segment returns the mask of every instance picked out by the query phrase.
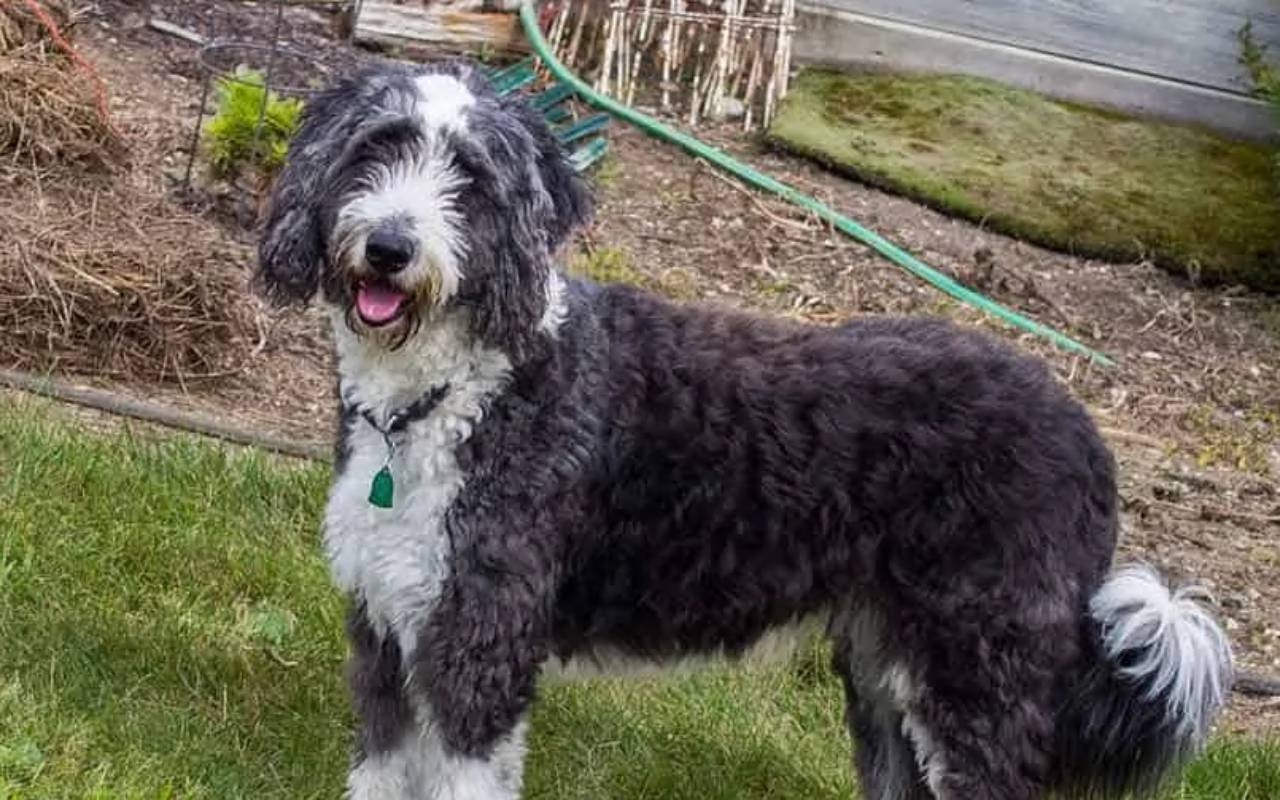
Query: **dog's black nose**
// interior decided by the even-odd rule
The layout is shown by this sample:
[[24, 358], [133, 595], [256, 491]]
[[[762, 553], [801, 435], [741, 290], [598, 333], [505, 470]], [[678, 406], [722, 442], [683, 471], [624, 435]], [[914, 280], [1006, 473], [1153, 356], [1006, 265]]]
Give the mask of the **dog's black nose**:
[[365, 257], [370, 267], [382, 274], [393, 274], [405, 268], [413, 258], [415, 253], [415, 246], [412, 238], [396, 230], [380, 229], [370, 234], [365, 246]]

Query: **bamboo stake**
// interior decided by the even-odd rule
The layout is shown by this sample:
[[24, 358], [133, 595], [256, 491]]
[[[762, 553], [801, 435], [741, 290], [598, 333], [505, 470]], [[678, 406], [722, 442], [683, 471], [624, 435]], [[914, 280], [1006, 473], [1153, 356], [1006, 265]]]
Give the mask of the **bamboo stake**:
[[719, 28], [719, 34], [715, 50], [712, 56], [712, 70], [709, 74], [708, 85], [704, 96], [703, 115], [718, 119], [722, 103], [722, 84], [727, 68], [726, 60], [730, 46], [732, 33], [732, 19], [734, 0], [724, 0]]
[[[780, 71], [782, 55], [785, 45], [785, 31], [780, 19], [772, 61], [771, 72], [767, 84], [764, 110], [761, 122], [763, 126], [767, 126], [772, 118], [778, 90], [778, 76]], [[783, 16], [785, 16], [785, 8], [789, 0], [782, 0], [783, 10]]]
[[[592, 25], [590, 29], [590, 40], [586, 49], [587, 53], [592, 54], [599, 53], [601, 49], [601, 40], [605, 34], [608, 23], [607, 15], [602, 14], [598, 24]], [[597, 63], [597, 68], [601, 65]]]
[[667, 21], [670, 27], [671, 36], [668, 46], [671, 51], [672, 58], [675, 59], [679, 50], [680, 44], [681, 31], [684, 23], [678, 17], [682, 4], [681, 0], [669, 0], [670, 6], [666, 13]]
[[578, 14], [568, 48], [566, 52], [566, 64], [576, 69], [578, 65], [577, 61], [586, 21], [589, 16], [591, 4], [588, 0], [582, 0], [578, 7]]
[[741, 58], [750, 35], [739, 24], [745, 20], [745, 14], [747, 7], [747, 0], [734, 0], [734, 12], [731, 30], [728, 42], [728, 51], [725, 63], [725, 72], [721, 79], [722, 89], [718, 99], [723, 113], [723, 104], [726, 97], [737, 97], [737, 91], [741, 84]]
[[615, 63], [616, 69], [615, 78], [616, 82], [615, 97], [621, 100], [625, 97], [627, 79], [629, 75], [629, 59], [630, 41], [629, 30], [631, 23], [629, 15], [625, 9], [620, 16], [620, 25]]
[[[673, 68], [674, 75], [672, 79], [679, 87], [685, 68], [687, 54], [684, 40], [689, 23], [678, 17], [674, 22], [672, 50], [675, 61]], [[685, 6], [685, 0], [673, 0], [678, 14]]]
[[747, 72], [745, 68], [750, 58], [751, 48], [755, 39], [755, 31], [750, 29], [743, 29], [739, 35], [739, 41], [735, 42], [729, 73], [729, 84], [727, 88], [727, 95], [735, 98], [740, 96], [747, 77]]
[[734, 0], [724, 0], [722, 7], [722, 17], [720, 22], [719, 35], [712, 58], [711, 70], [707, 74], [707, 83], [703, 90], [703, 114], [714, 118], [718, 116], [721, 105], [721, 85], [726, 67], [724, 60], [727, 54], [732, 29], [731, 20], [734, 8]]
[[670, 95], [672, 59], [674, 54], [673, 44], [675, 40], [675, 32], [679, 23], [673, 18], [678, 0], [669, 0], [672, 17], [667, 19], [663, 35], [662, 48], [662, 65], [661, 108], [664, 112], [668, 112], [670, 108]]
[[[792, 45], [795, 11], [796, 4], [795, 0], [784, 0], [784, 8], [781, 21], [780, 20], [783, 46], [783, 53], [780, 73], [779, 77], [780, 85], [778, 96], [779, 101], [787, 95], [789, 88], [789, 77], [792, 53]], [[770, 120], [764, 124], [769, 124]]]
[[[559, 51], [559, 42], [562, 36], [565, 23], [569, 14], [570, 0], [561, 0], [561, 5], [556, 14], [548, 33], [549, 46], [553, 54], [562, 55]], [[536, 73], [541, 76], [544, 72], [544, 67], [539, 59]]]
[[697, 29], [697, 45], [694, 57], [694, 74], [692, 84], [692, 89], [689, 106], [689, 125], [694, 128], [697, 124], [700, 100], [699, 88], [702, 80], [703, 62], [703, 55], [705, 51], [705, 27], [703, 23], [699, 23]]
[[652, 0], [645, 0], [644, 9], [636, 38], [638, 45], [632, 58], [626, 104], [633, 105], [639, 71], [643, 56], [648, 47], [648, 41], [651, 18]]
[[596, 90], [602, 94], [609, 95], [610, 81], [618, 27], [621, 16], [620, 3], [614, 3], [610, 5], [611, 11], [607, 29], [605, 49], [602, 58], [601, 68], [597, 83]]
[[761, 35], [759, 39], [747, 80], [747, 87], [743, 97], [744, 107], [744, 131], [750, 131], [755, 103], [754, 98], [756, 93], [762, 65], [765, 59], [765, 44], [767, 37]]
[[616, 14], [616, 22], [612, 32], [613, 46], [612, 56], [609, 63], [611, 87], [610, 95], [616, 95], [619, 90], [617, 86], [621, 79], [618, 63], [624, 58], [623, 54], [626, 20], [624, 9], [619, 8]]
[[724, 98], [735, 47], [734, 22], [738, 16], [738, 4], [741, 0], [724, 0], [720, 25], [720, 33], [713, 59], [713, 69], [709, 74], [703, 100], [703, 114], [717, 120], [722, 116]]
[[546, 35], [548, 43], [552, 52], [556, 54], [556, 46], [559, 32], [562, 27], [564, 18], [568, 12], [568, 4], [567, 0], [562, 0], [548, 29]]

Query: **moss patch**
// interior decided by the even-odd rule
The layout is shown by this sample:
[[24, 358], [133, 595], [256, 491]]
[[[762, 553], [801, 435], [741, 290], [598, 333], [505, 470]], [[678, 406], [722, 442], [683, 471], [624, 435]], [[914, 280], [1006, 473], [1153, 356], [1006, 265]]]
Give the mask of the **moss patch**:
[[1233, 140], [1196, 127], [1138, 120], [1117, 113], [1054, 100], [985, 80], [956, 76], [849, 75], [825, 70], [806, 70], [799, 77], [770, 130], [770, 138], [782, 147], [814, 158], [872, 184], [913, 197], [935, 207], [1046, 246], [1114, 260], [1149, 258], [1166, 268], [1213, 282], [1239, 283], [1263, 290], [1280, 291], [1280, 206], [1271, 177], [1272, 147]]
[[631, 266], [629, 257], [624, 249], [611, 247], [598, 247], [575, 253], [570, 264], [569, 272], [600, 283], [624, 283], [644, 287], [647, 283], [646, 277]]
[[599, 283], [623, 283], [658, 292], [676, 300], [690, 299], [696, 296], [696, 276], [690, 271], [678, 268], [669, 269], [657, 275], [642, 273], [633, 266], [626, 250], [617, 246], [591, 247], [575, 253], [568, 266], [568, 274], [581, 276]]

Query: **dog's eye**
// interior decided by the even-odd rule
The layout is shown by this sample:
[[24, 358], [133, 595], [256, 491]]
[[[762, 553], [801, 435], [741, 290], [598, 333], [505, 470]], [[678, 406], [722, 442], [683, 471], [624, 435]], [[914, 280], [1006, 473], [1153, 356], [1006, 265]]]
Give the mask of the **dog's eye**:
[[422, 134], [410, 119], [398, 118], [375, 126], [358, 135], [348, 143], [342, 163], [345, 168], [356, 167], [380, 163], [390, 163], [409, 154]]
[[460, 173], [473, 182], [482, 181], [492, 176], [492, 168], [483, 152], [468, 143], [455, 141], [450, 149], [454, 166]]

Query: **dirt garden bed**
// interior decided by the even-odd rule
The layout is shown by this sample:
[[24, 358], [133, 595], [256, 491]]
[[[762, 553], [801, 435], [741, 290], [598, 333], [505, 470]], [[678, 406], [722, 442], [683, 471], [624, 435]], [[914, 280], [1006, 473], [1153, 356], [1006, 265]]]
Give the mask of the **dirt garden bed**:
[[[1107, 264], [1039, 249], [837, 177], [724, 129], [702, 130], [699, 135], [834, 205], [949, 273], [1019, 310], [1071, 333], [1118, 360], [1115, 369], [1093, 367], [955, 304], [858, 246], [775, 201], [747, 192], [674, 149], [616, 123], [607, 132], [612, 153], [594, 174], [599, 200], [598, 222], [579, 242], [574, 264], [634, 280], [689, 300], [737, 305], [824, 322], [867, 313], [940, 313], [999, 331], [1047, 358], [1106, 425], [1122, 465], [1126, 554], [1147, 558], [1176, 576], [1207, 582], [1216, 595], [1244, 669], [1280, 674], [1280, 364], [1280, 303], [1258, 294], [1196, 288], [1147, 264]], [[260, 322], [249, 337], [230, 339], [234, 369], [181, 384], [138, 373], [77, 378], [281, 434], [322, 442], [329, 438], [331, 384], [325, 332], [315, 313], [269, 316], [242, 290], [252, 262], [252, 233], [200, 208], [190, 214], [200, 229], [182, 248], [186, 258], [210, 258], [206, 270], [219, 275]], [[79, 21], [80, 45], [111, 87], [112, 110], [132, 145], [131, 181], [172, 198], [199, 96], [194, 46], [146, 28], [145, 4], [103, 0]], [[205, 17], [245, 32], [270, 23], [264, 6], [217, 0], [156, 1], [156, 13], [193, 28]], [[331, 18], [312, 9], [290, 8], [291, 37], [308, 43], [335, 69], [345, 69], [363, 56], [330, 40]], [[1280, 732], [1280, 701], [1236, 695], [1225, 728], [1272, 735]], [[13, 185], [4, 185], [0, 197], [19, 198]]]

